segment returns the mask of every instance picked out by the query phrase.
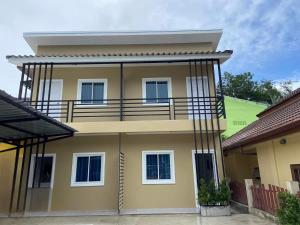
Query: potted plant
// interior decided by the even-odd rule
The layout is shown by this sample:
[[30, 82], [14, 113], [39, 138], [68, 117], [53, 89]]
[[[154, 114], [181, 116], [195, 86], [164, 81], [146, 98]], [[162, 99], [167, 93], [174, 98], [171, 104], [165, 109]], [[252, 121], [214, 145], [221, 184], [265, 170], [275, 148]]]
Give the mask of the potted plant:
[[202, 216], [227, 216], [231, 215], [230, 207], [229, 202], [230, 202], [231, 192], [228, 185], [226, 180], [224, 179], [217, 187], [214, 182], [215, 181], [211, 181], [207, 184], [204, 179], [200, 179], [200, 185], [198, 193], [198, 200], [200, 207], [200, 212]]

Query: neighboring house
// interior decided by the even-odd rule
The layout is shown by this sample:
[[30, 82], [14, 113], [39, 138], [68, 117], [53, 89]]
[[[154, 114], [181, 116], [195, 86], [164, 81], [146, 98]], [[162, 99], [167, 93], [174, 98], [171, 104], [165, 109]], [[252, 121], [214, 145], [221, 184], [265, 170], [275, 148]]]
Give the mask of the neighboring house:
[[242, 129], [246, 126], [258, 119], [256, 115], [267, 108], [268, 106], [267, 104], [241, 99], [236, 98], [227, 96], [224, 96], [224, 100], [226, 108], [227, 130], [221, 134], [226, 138], [228, 138]]
[[247, 178], [253, 178], [264, 184], [270, 184], [285, 187], [286, 181], [296, 181], [300, 182], [300, 89], [297, 89], [277, 103], [258, 114], [259, 119], [246, 127], [225, 141], [223, 145], [226, 173], [233, 181], [241, 181]]
[[30, 195], [26, 202], [25, 215], [62, 215], [164, 213], [170, 212], [197, 212], [197, 187], [200, 178], [217, 182], [224, 177], [220, 135], [226, 128], [226, 118], [224, 118], [224, 103], [222, 93], [216, 93], [216, 84], [221, 76], [220, 64], [230, 58], [232, 50], [216, 51], [222, 32], [218, 30], [206, 31], [140, 32], [103, 33], [99, 32], [35, 33], [25, 33], [23, 36], [36, 55], [22, 56], [7, 56], [8, 61], [16, 66], [22, 71], [19, 97], [37, 109], [77, 130], [75, 136], [46, 145], [45, 154], [34, 152], [29, 169], [30, 173], [28, 187]]

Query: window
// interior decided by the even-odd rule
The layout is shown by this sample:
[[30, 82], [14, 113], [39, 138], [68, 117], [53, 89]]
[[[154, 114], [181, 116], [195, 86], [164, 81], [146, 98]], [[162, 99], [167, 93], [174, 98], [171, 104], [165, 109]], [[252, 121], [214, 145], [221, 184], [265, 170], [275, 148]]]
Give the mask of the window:
[[171, 79], [169, 78], [144, 78], [143, 81], [143, 93], [144, 103], [149, 104], [159, 104], [168, 103], [171, 96], [172, 91], [171, 90]]
[[91, 79], [81, 80], [81, 78], [78, 82], [78, 101], [79, 99], [81, 104], [101, 105], [105, 104], [105, 101], [104, 101], [107, 97], [107, 80], [105, 79]]
[[143, 151], [142, 154], [142, 176], [143, 184], [175, 184], [174, 156], [173, 151]]
[[71, 186], [100, 186], [104, 185], [104, 180], [105, 158], [105, 153], [74, 153], [73, 155], [72, 174]]

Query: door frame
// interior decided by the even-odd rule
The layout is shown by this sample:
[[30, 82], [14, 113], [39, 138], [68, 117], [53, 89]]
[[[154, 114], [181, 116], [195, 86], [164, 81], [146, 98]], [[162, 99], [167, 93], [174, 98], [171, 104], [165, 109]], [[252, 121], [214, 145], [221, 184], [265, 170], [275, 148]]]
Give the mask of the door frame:
[[[50, 186], [49, 188], [53, 189], [54, 183], [55, 168], [56, 162], [56, 154], [54, 153], [48, 153], [43, 155], [45, 156], [43, 157], [52, 157], [53, 159], [52, 166], [51, 177]], [[32, 188], [33, 176], [34, 171], [34, 167], [36, 160], [36, 154], [32, 154], [31, 157], [30, 170], [29, 175], [29, 179], [28, 188]], [[42, 155], [43, 154], [38, 154], [38, 157], [41, 157]]]
[[[197, 199], [198, 197], [198, 193], [197, 178], [196, 169], [195, 156], [196, 150], [192, 150], [192, 160], [193, 174], [194, 186], [195, 204], [196, 208], [198, 208], [201, 206], [198, 203]], [[217, 173], [217, 169], [218, 169], [216, 165], [216, 157], [215, 150], [213, 149], [203, 149], [203, 153], [208, 153], [212, 154], [213, 167], [214, 171], [213, 170], [214, 175], [214, 179], [216, 184], [218, 183]], [[198, 154], [202, 154], [202, 148], [201, 150], [197, 150]]]
[[[191, 76], [193, 77], [186, 77], [186, 88], [187, 98], [190, 98], [191, 96], [192, 91], [190, 85], [190, 78], [195, 79], [196, 81], [196, 76]], [[189, 113], [191, 105], [188, 102], [187, 106], [188, 118], [189, 120], [193, 119], [193, 115], [190, 115]], [[198, 78], [198, 80], [203, 78], [203, 80], [207, 79], [207, 83], [209, 78], [207, 75], [204, 75], [200, 77], [202, 77], [202, 78]], [[198, 119], [202, 119], [200, 115], [198, 115]], [[202, 89], [200, 89], [198, 90], [202, 92]], [[207, 93], [208, 95], [210, 94], [208, 93]], [[209, 96], [204, 96], [207, 97]], [[190, 93], [189, 91], [190, 89]], [[193, 86], [194, 88], [194, 85]], [[201, 108], [200, 109], [201, 111]]]

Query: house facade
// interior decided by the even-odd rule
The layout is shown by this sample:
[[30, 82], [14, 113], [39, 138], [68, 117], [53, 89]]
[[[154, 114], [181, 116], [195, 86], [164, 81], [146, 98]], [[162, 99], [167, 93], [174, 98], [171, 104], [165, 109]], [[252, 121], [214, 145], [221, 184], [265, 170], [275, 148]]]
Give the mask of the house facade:
[[48, 143], [43, 153], [36, 151], [30, 163], [28, 193], [24, 215], [85, 215], [157, 213], [184, 213], [197, 212], [197, 187], [200, 179], [213, 180], [217, 183], [224, 177], [224, 172], [220, 138], [220, 133], [226, 129], [226, 120], [222, 90], [220, 65], [231, 57], [232, 51], [228, 50], [220, 52], [215, 50], [223, 32], [219, 30], [207, 31], [141, 32], [107, 33], [80, 32], [64, 33], [25, 33], [24, 38], [36, 54], [28, 56], [7, 56], [8, 61], [18, 67], [21, 72], [21, 79], [18, 97], [36, 109], [77, 130], [73, 137]]
[[258, 120], [249, 125], [228, 139], [223, 143], [224, 157], [226, 171], [226, 175], [233, 181], [243, 182], [244, 179], [254, 179], [256, 183], [261, 183], [266, 185], [270, 184], [286, 188], [286, 181], [293, 181], [300, 182], [300, 152], [299, 148], [300, 142], [300, 88], [296, 90], [276, 104], [271, 106], [265, 110], [258, 114]]

